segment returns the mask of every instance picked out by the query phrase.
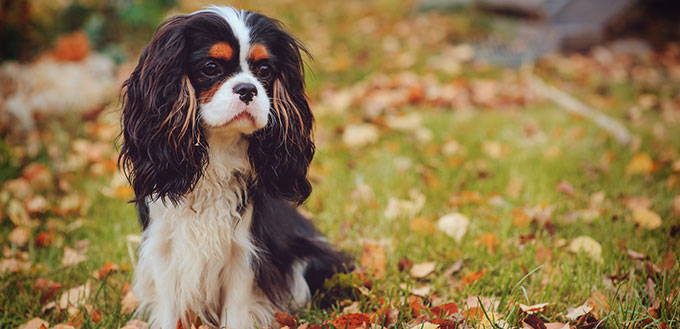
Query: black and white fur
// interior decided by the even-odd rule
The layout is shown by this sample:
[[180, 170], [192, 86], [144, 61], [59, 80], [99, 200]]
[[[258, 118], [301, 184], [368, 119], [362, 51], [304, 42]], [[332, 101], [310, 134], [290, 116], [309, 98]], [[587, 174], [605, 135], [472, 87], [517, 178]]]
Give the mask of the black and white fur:
[[[315, 150], [311, 135], [313, 119], [304, 91], [304, 74], [300, 43], [284, 30], [279, 22], [257, 13], [225, 7], [211, 7], [192, 14], [174, 17], [163, 23], [143, 53], [136, 68], [123, 86], [121, 166], [133, 186], [139, 217], [144, 229], [138, 264], [135, 269], [132, 289], [140, 301], [138, 312], [149, 315], [152, 328], [173, 329], [180, 320], [187, 327], [191, 311], [211, 325], [242, 329], [270, 326], [275, 311], [307, 303], [314, 291], [334, 272], [346, 270], [346, 258], [332, 248], [296, 207], [307, 199], [312, 189], [306, 174]], [[245, 94], [238, 86], [250, 86]]]

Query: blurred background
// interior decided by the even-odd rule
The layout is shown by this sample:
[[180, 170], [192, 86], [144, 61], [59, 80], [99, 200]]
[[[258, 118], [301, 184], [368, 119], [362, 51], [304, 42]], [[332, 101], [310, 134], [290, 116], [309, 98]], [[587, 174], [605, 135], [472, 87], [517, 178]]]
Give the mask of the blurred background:
[[[318, 149], [310, 173], [315, 191], [302, 208], [312, 214], [318, 228], [357, 261], [361, 285], [343, 300], [320, 303], [297, 314], [299, 322], [319, 323], [343, 313], [398, 309], [398, 322], [414, 323], [410, 307], [456, 301], [462, 308], [473, 309], [478, 296], [503, 296], [525, 304], [551, 302], [540, 319], [567, 322], [579, 328], [593, 328], [601, 321], [614, 328], [619, 322], [672, 328], [679, 324], [677, 242], [680, 231], [680, 6], [679, 0], [251, 0], [0, 0], [0, 237], [1, 327], [16, 327], [35, 317], [79, 327], [122, 327], [136, 305], [128, 290], [140, 231], [130, 199], [133, 193], [117, 169], [119, 90], [162, 19], [217, 3], [258, 11], [282, 21], [309, 49], [306, 82], [316, 120], [315, 138]], [[590, 312], [568, 320], [562, 315], [595, 297]], [[80, 289], [85, 299], [61, 302], [68, 289]], [[506, 303], [494, 312], [512, 317], [513, 303]], [[600, 301], [607, 300], [613, 312], [604, 317]], [[426, 273], [409, 271], [414, 263], [425, 264]]]

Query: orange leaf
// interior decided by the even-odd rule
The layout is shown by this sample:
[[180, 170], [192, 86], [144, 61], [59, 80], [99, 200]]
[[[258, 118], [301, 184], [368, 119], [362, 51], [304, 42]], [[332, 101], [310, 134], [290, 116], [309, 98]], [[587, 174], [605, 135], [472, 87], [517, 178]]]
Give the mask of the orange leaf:
[[286, 313], [278, 312], [274, 314], [276, 322], [284, 326], [287, 326], [291, 328], [295, 328], [297, 327], [297, 323], [294, 317]]
[[57, 40], [52, 54], [57, 61], [79, 61], [87, 57], [90, 50], [90, 43], [85, 31], [77, 31], [64, 36], [60, 36]]
[[352, 314], [346, 314], [339, 317], [333, 321], [333, 325], [337, 328], [355, 329], [359, 329], [366, 328], [370, 325], [370, 320], [369, 316], [363, 313], [354, 313]]
[[101, 267], [99, 271], [98, 278], [102, 279], [107, 276], [110, 272], [117, 272], [119, 268], [118, 265], [112, 262], [108, 262]]
[[478, 280], [485, 275], [488, 271], [489, 270], [484, 269], [483, 270], [469, 274], [462, 279], [462, 283], [465, 285], [468, 285], [473, 283]]
[[484, 233], [478, 237], [476, 241], [476, 245], [482, 245], [486, 247], [489, 253], [494, 253], [497, 249], [500, 243], [498, 238], [492, 233]]
[[454, 314], [459, 312], [458, 304], [454, 303], [447, 303], [442, 305], [434, 307], [431, 310], [432, 315], [436, 317], [443, 318], [444, 318], [449, 315]]
[[102, 316], [99, 309], [97, 308], [92, 311], [91, 316], [92, 321], [96, 324], [100, 322], [102, 320]]

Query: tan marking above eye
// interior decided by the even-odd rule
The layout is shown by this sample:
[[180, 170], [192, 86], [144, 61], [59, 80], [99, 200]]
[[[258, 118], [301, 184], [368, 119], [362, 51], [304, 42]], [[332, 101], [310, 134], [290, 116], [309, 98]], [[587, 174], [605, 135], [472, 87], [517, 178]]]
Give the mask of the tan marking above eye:
[[211, 47], [209, 52], [209, 56], [216, 58], [227, 60], [227, 61], [231, 59], [233, 54], [233, 50], [230, 45], [225, 42], [220, 42], [215, 44]]
[[248, 56], [251, 61], [256, 62], [262, 60], [267, 59], [271, 56], [270, 55], [268, 51], [264, 45], [260, 44], [255, 44], [250, 48], [249, 55], [250, 56]]

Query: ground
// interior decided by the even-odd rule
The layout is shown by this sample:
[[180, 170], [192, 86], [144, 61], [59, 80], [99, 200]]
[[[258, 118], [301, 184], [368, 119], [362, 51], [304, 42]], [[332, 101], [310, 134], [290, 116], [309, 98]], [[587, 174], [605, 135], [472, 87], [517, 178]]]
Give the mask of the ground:
[[[675, 43], [642, 55], [624, 55], [600, 47], [588, 53], [545, 57], [529, 68], [506, 68], [475, 62], [470, 42], [484, 37], [492, 18], [476, 12], [418, 12], [393, 0], [337, 2], [309, 1], [272, 4], [266, 1], [235, 3], [281, 19], [308, 47], [314, 59], [309, 61], [308, 90], [316, 116], [315, 138], [318, 146], [310, 174], [315, 191], [302, 207], [334, 244], [354, 258], [357, 268], [353, 275], [333, 278], [309, 307], [288, 312], [297, 323], [355, 327], [345, 317], [361, 322], [365, 313], [374, 323], [399, 328], [449, 328], [466, 325], [477, 327], [519, 326], [561, 328], [557, 323], [581, 328], [675, 328], [680, 326], [678, 236], [680, 229], [680, 46]], [[7, 135], [0, 143], [0, 243], [4, 249], [0, 263], [0, 327], [15, 328], [38, 316], [53, 326], [60, 323], [86, 328], [120, 328], [130, 321], [134, 298], [128, 292], [140, 230], [133, 206], [126, 202], [132, 195], [116, 168], [117, 103], [114, 98], [104, 111], [94, 117], [38, 119], [38, 129], [21, 137]], [[634, 138], [622, 144], [590, 120], [570, 114], [531, 87], [527, 75], [539, 77], [625, 125]], [[453, 315], [438, 317], [432, 307], [446, 304]], [[200, 5], [182, 2], [178, 11], [191, 11]]]

